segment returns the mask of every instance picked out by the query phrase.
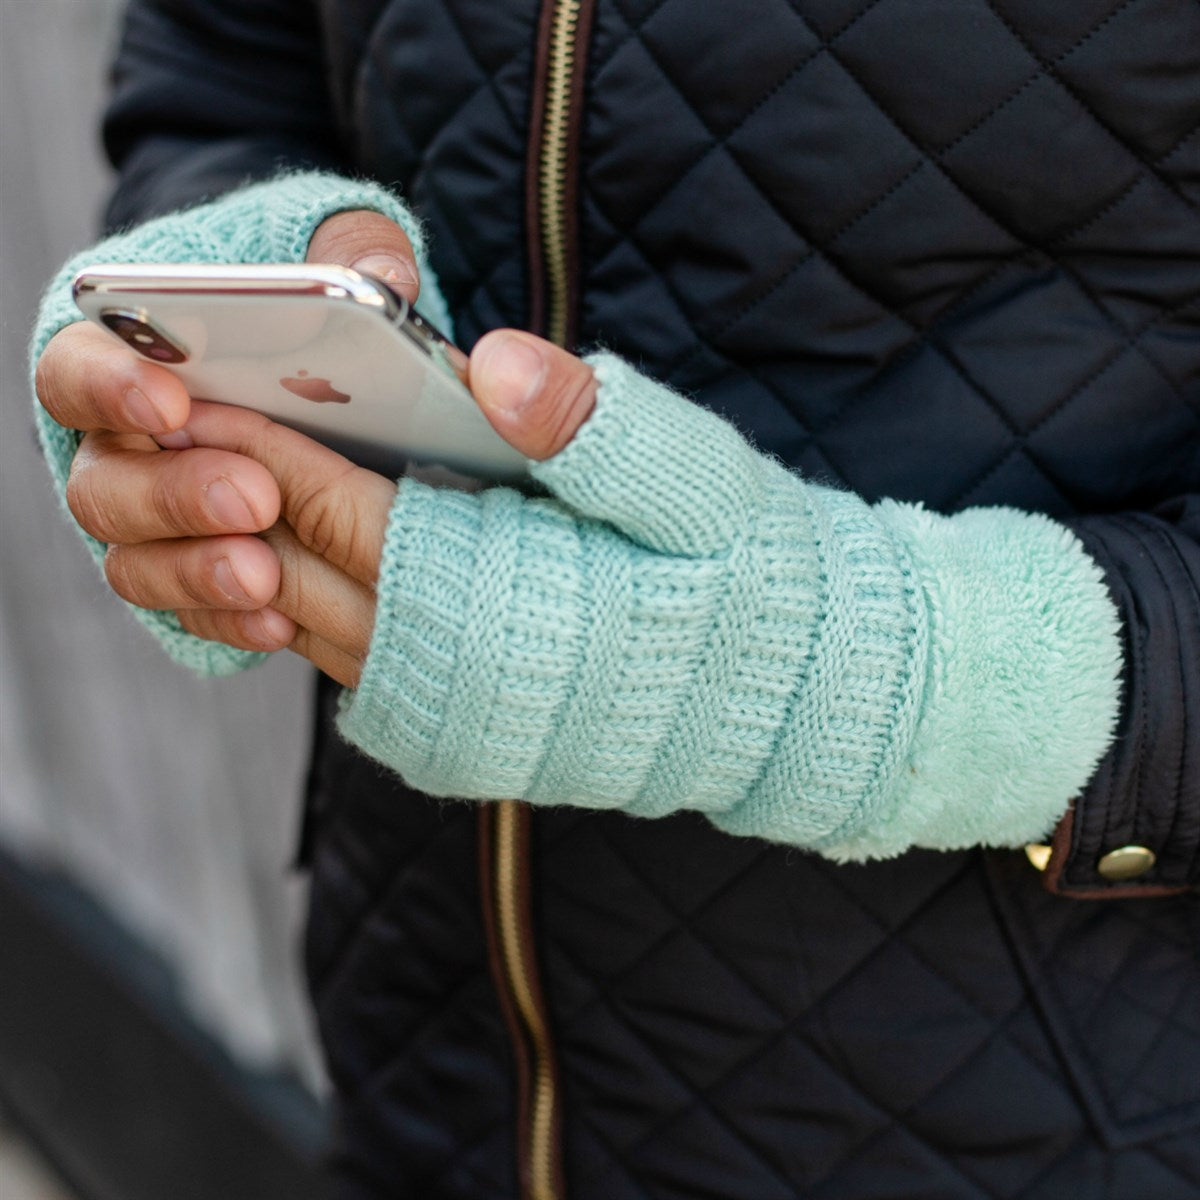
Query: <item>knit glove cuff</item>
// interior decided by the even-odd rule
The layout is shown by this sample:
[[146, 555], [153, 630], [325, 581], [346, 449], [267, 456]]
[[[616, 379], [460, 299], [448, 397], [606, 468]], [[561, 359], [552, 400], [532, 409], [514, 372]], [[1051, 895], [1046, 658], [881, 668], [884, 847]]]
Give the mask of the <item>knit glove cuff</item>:
[[[45, 292], [30, 344], [30, 379], [48, 342], [62, 328], [83, 319], [71, 296], [71, 282], [79, 269], [96, 262], [263, 263], [304, 261], [312, 234], [327, 217], [344, 210], [366, 209], [378, 210], [403, 228], [414, 246], [421, 282], [421, 311], [439, 328], [451, 330], [446, 307], [428, 260], [423, 229], [404, 203], [381, 185], [318, 172], [286, 174], [268, 182], [251, 185], [194, 208], [157, 218], [126, 232], [108, 238], [67, 260]], [[156, 635], [173, 659], [206, 675], [227, 675], [261, 660], [265, 656], [198, 639], [183, 630], [173, 613], [150, 611], [129, 605], [136, 617]], [[81, 435], [56, 424], [35, 399], [34, 409], [38, 435], [60, 498], [64, 500], [66, 481]], [[106, 546], [80, 530], [97, 563], [102, 565]]]
[[752, 449], [729, 425], [603, 354], [590, 360], [600, 383], [596, 410], [563, 453], [530, 469], [552, 496], [535, 500], [502, 488], [468, 496], [404, 481], [393, 509], [380, 572], [375, 632], [358, 690], [345, 695], [340, 725], [345, 737], [433, 794], [616, 808], [644, 817], [697, 808], [727, 830], [815, 848], [835, 858], [894, 854], [907, 846], [1018, 842], [1043, 835], [1086, 780], [1107, 744], [1116, 707], [1117, 624], [1097, 569], [1065, 530], [1044, 519], [1001, 509], [948, 520], [902, 504], [871, 507], [853, 495], [810, 485]]

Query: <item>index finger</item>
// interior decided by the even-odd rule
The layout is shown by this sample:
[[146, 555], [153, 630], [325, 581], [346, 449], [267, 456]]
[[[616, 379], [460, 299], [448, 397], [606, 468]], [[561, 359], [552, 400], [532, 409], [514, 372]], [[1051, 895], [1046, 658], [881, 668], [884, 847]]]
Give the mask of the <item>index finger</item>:
[[138, 433], [165, 433], [179, 428], [187, 421], [191, 403], [183, 383], [165, 367], [149, 362], [93, 324], [82, 320], [59, 331], [44, 348], [36, 366], [35, 387], [39, 401], [58, 425], [83, 431], [102, 430]]
[[202, 401], [194, 402], [186, 430], [194, 445], [229, 450], [255, 460], [269, 470], [278, 483], [282, 499], [281, 515], [303, 544], [363, 584], [374, 586], [383, 549], [388, 516], [397, 491], [393, 481], [357, 465], [329, 448], [252, 410]]

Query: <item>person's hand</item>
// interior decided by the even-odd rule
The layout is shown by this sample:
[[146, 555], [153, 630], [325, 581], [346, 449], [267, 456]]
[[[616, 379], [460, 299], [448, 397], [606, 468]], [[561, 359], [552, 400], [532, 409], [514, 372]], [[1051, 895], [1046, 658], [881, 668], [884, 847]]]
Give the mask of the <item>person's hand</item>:
[[[252, 411], [197, 402], [182, 433], [170, 439], [172, 445], [193, 447], [164, 454], [183, 460], [199, 454], [223, 453], [266, 469], [278, 486], [280, 519], [261, 537], [279, 566], [277, 592], [253, 612], [211, 603], [196, 606], [191, 599], [205, 586], [205, 565], [192, 556], [187, 545], [168, 541], [124, 552], [124, 562], [137, 565], [118, 574], [122, 596], [146, 608], [176, 608], [183, 627], [197, 636], [250, 650], [292, 648], [346, 687], [357, 684], [374, 625], [376, 578], [395, 487], [387, 478], [356, 466], [331, 450]], [[486, 415], [509, 442], [532, 458], [548, 458], [564, 447], [591, 411], [597, 386], [589, 366], [533, 335], [498, 330], [480, 339], [469, 360], [469, 382]]]
[[[91, 324], [82, 321], [63, 329], [49, 342], [37, 364], [36, 389], [39, 400], [56, 422], [84, 434], [68, 480], [67, 497], [72, 513], [84, 530], [107, 545], [106, 574], [117, 593], [137, 604], [157, 597], [157, 607], [232, 613], [243, 645], [272, 650], [295, 631], [292, 623], [266, 606], [280, 588], [280, 561], [268, 543], [253, 535], [269, 529], [278, 518], [281, 500], [276, 482], [261, 464], [223, 448], [185, 455], [163, 452], [153, 437], [165, 442], [189, 420], [190, 402], [184, 386], [171, 372], [144, 359]], [[318, 227], [308, 246], [308, 260], [346, 264], [383, 276], [412, 302], [420, 285], [411, 243], [399, 226], [375, 211], [359, 210], [334, 214]]]

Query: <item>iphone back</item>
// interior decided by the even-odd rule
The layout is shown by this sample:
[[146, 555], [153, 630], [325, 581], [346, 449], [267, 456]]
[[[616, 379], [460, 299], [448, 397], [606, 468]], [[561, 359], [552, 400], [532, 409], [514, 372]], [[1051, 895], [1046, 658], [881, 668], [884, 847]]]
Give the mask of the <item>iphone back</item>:
[[234, 266], [98, 264], [77, 275], [73, 291], [80, 310], [143, 356], [169, 368], [183, 380], [191, 397], [250, 407], [330, 445], [371, 468], [397, 474], [407, 462], [435, 463], [487, 480], [519, 479], [527, 473], [526, 459], [495, 433], [462, 381], [466, 358], [383, 284], [346, 268], [321, 265]]

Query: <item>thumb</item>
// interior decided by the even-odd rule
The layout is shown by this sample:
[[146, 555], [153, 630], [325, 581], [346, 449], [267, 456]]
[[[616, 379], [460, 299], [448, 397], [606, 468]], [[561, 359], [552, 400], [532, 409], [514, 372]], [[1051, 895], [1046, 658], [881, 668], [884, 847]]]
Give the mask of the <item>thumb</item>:
[[468, 383], [482, 409], [498, 432], [517, 449], [536, 461], [531, 474], [581, 515], [608, 522], [644, 546], [674, 554], [707, 555], [722, 551], [746, 528], [749, 510], [756, 504], [767, 464], [731, 425], [643, 375], [613, 355], [599, 353], [586, 362], [531, 334], [500, 329], [479, 340], [470, 358]]
[[489, 332], [475, 346], [469, 359], [468, 380], [470, 388], [492, 425], [513, 447], [530, 458], [541, 460], [554, 456], [566, 446], [591, 413], [596, 400], [597, 383], [591, 368], [583, 361], [547, 341], [527, 333], [507, 329]]
[[362, 209], [339, 212], [327, 218], [318, 226], [309, 243], [305, 261], [339, 264], [381, 278], [413, 304], [419, 293], [419, 276], [410, 239], [397, 224], [379, 212]]

